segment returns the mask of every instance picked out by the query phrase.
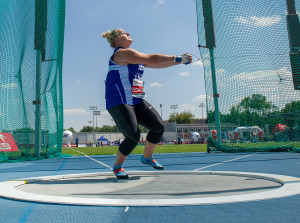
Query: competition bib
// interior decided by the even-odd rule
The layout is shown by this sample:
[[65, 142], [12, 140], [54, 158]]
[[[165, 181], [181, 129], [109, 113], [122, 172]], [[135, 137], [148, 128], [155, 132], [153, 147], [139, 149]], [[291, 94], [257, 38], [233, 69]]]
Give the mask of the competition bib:
[[145, 92], [143, 92], [144, 82], [144, 81], [137, 79], [133, 79], [132, 92], [132, 96], [135, 97], [140, 98], [144, 98], [145, 96]]

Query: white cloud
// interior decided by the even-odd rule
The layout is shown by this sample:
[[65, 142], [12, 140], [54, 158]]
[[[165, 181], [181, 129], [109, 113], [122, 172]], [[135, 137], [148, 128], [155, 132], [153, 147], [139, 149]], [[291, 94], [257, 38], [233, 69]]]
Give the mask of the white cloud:
[[[72, 109], [65, 109], [64, 128], [67, 129], [71, 127], [72, 127], [77, 131], [79, 131], [84, 126], [92, 126], [92, 123], [89, 123], [89, 121], [93, 121], [93, 118], [92, 113], [88, 113], [87, 111], [84, 112], [84, 109], [80, 109], [82, 110], [80, 113], [80, 110]], [[105, 111], [101, 111], [101, 115], [97, 117], [97, 125], [98, 127], [102, 127], [104, 125], [115, 125], [115, 124], [112, 120], [111, 122], [112, 117], [110, 115], [106, 109]], [[94, 124], [96, 127], [96, 117], [95, 115]], [[82, 114], [79, 119], [77, 115], [81, 115]], [[66, 111], [66, 110], [67, 110], [67, 114]]]
[[153, 82], [155, 83], [152, 83], [148, 86], [153, 87], [163, 87], [163, 85], [162, 84], [158, 82]]
[[77, 84], [81, 84], [81, 81], [79, 80], [76, 81]]
[[93, 17], [98, 15], [100, 13], [96, 10], [92, 9], [86, 9], [86, 11], [88, 15]]
[[155, 9], [156, 9], [160, 6], [164, 5], [165, 4], [165, 0], [157, 0], [155, 4]]
[[[242, 81], [247, 82], [248, 85], [251, 81], [253, 81], [257, 84], [264, 84], [266, 83], [262, 81], [267, 81], [267, 82], [274, 79], [278, 79], [278, 73], [282, 73], [286, 74], [287, 72], [289, 75], [290, 71], [289, 73], [286, 68], [284, 69], [282, 68], [278, 70], [268, 70], [262, 71], [260, 70], [252, 72], [242, 72], [234, 75], [232, 78], [235, 81]], [[257, 80], [259, 79], [260, 81]]]
[[[182, 112], [186, 111], [190, 112], [195, 115], [196, 119], [197, 118], [201, 117], [202, 110], [200, 109], [203, 109], [199, 107], [200, 103], [199, 105], [191, 104], [180, 104], [182, 105], [178, 105], [178, 110], [175, 111], [179, 113]], [[206, 111], [205, 113], [206, 107], [204, 107], [204, 111], [203, 113], [205, 119], [206, 116]]]
[[203, 67], [203, 62], [200, 60], [197, 61], [191, 64], [193, 66], [199, 66]]
[[67, 115], [86, 115], [90, 113], [85, 110], [86, 109], [79, 108], [75, 108], [71, 109], [64, 109], [64, 114]]
[[4, 84], [3, 83], [2, 88], [13, 88], [17, 87], [17, 84], [13, 83], [9, 83], [11, 84]]
[[186, 77], [190, 76], [190, 72], [182, 72], [178, 75], [181, 76], [188, 76]]
[[156, 5], [163, 5], [165, 2], [165, 0], [157, 0], [156, 3]]
[[107, 116], [111, 117], [108, 111], [106, 110], [104, 111], [103, 112], [102, 110], [101, 115], [106, 115], [104, 116], [109, 115]]
[[196, 96], [191, 100], [196, 101], [205, 101], [206, 99], [206, 95], [205, 94], [201, 94], [201, 95]]
[[197, 110], [197, 106], [192, 104], [182, 104], [177, 107], [179, 107], [179, 111], [177, 112], [190, 111], [192, 112]]
[[101, 115], [99, 116], [100, 118], [98, 119], [100, 124], [103, 125], [113, 125], [111, 124], [115, 125], [114, 122], [113, 120], [112, 122], [112, 118], [111, 116], [107, 110], [103, 111], [101, 111]]
[[253, 16], [249, 18], [250, 17], [245, 17], [241, 16], [234, 19], [244, 24], [256, 26], [261, 27], [265, 27], [274, 25], [280, 22], [282, 18], [280, 17], [282, 16], [275, 16], [261, 17]]
[[68, 123], [71, 124], [71, 125], [76, 123], [75, 120], [69, 120]]

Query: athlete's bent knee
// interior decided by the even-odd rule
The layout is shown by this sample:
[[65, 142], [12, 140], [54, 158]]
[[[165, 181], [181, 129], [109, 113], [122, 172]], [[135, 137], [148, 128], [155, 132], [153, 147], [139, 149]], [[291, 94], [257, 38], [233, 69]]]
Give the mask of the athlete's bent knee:
[[154, 132], [155, 131], [150, 131], [147, 136], [147, 140], [151, 143], [156, 144], [160, 142], [163, 135], [165, 128], [164, 130], [164, 126], [161, 126], [163, 127], [159, 130]]
[[121, 144], [119, 147], [119, 151], [125, 156], [127, 156], [131, 153], [138, 143], [138, 142], [131, 139], [127, 137]]
[[139, 131], [134, 134], [131, 134], [131, 136], [125, 136], [125, 138], [124, 140], [119, 147], [119, 151], [125, 156], [127, 156], [131, 153], [138, 143], [140, 139], [140, 133]]

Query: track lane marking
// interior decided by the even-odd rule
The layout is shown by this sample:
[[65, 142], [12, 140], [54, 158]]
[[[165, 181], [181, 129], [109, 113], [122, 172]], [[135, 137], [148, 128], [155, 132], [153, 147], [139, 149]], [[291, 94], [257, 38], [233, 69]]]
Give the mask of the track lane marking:
[[80, 151], [76, 150], [72, 148], [68, 148], [70, 149], [77, 152], [82, 154], [86, 157], [104, 166], [105, 167], [106, 167], [111, 170], [112, 170], [114, 169], [110, 166], [102, 162], [92, 158], [86, 154]]
[[234, 161], [240, 159], [245, 158], [256, 154], [258, 153], [253, 153], [255, 154], [252, 154], [240, 157], [233, 159], [218, 163], [207, 166], [193, 170], [193, 171], [197, 171], [205, 169], [211, 167], [223, 164]]
[[129, 206], [127, 206], [124, 212], [124, 213], [128, 212], [129, 208]]

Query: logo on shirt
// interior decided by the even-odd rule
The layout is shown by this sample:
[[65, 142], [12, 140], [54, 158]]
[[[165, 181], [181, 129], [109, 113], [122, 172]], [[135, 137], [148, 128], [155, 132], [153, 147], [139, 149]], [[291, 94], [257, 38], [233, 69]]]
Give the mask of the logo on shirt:
[[137, 80], [142, 80], [142, 74], [138, 73], [137, 73], [134, 75], [134, 79]]
[[144, 67], [143, 64], [139, 64], [138, 70], [140, 71], [144, 71]]

